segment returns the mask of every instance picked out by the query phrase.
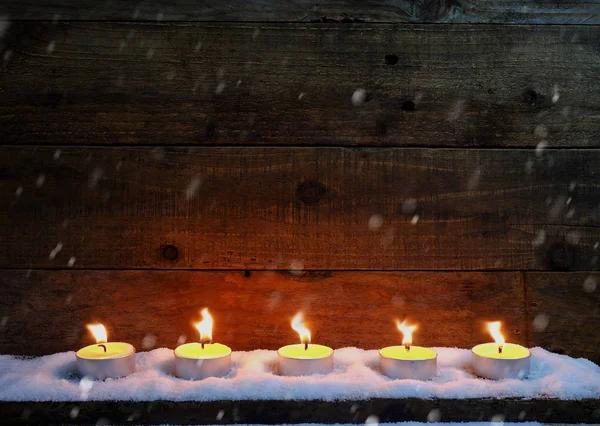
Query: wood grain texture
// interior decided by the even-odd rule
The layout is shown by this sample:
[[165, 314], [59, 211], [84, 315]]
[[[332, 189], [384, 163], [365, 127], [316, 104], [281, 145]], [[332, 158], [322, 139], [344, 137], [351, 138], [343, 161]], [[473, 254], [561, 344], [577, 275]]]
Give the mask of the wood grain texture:
[[541, 346], [551, 351], [559, 353], [568, 353], [575, 347], [581, 348], [580, 355], [600, 364], [600, 336], [597, 331], [600, 320], [600, 275], [596, 273], [526, 273], [525, 279], [529, 313], [531, 325], [531, 338], [532, 346]]
[[[510, 341], [526, 344], [524, 290], [518, 273], [386, 273], [378, 272], [302, 273], [256, 272], [138, 271], [11, 271], [0, 273], [0, 317], [6, 317], [0, 337], [0, 354], [39, 355], [74, 350], [90, 343], [91, 338], [84, 325], [93, 321], [104, 322], [112, 339], [130, 342], [139, 350], [149, 350], [156, 347], [176, 348], [181, 335], [193, 342], [198, 337], [192, 323], [200, 319], [199, 309], [208, 306], [215, 320], [214, 339], [237, 350], [275, 349], [299, 340], [290, 325], [291, 318], [301, 309], [305, 314], [314, 341], [335, 348], [354, 346], [371, 350], [398, 343], [400, 338], [394, 321], [404, 317], [421, 324], [414, 342], [427, 346], [471, 347], [489, 339], [484, 322], [501, 318], [505, 323], [504, 329]], [[143, 344], [147, 340], [148, 335], [156, 337], [153, 345]], [[573, 348], [571, 353], [577, 354], [582, 349]]]
[[[397, 422], [412, 421], [427, 422], [429, 414], [434, 410], [439, 410], [442, 422], [490, 421], [501, 412], [506, 421], [516, 422], [529, 421], [548, 423], [597, 423], [600, 419], [600, 402], [596, 399], [573, 401], [561, 401], [549, 399], [522, 400], [506, 398], [502, 399], [451, 399], [437, 400], [415, 399], [376, 399], [363, 401], [248, 401], [186, 402], [155, 401], [151, 402], [109, 401], [88, 401], [75, 403], [57, 402], [0, 402], [0, 408], [3, 414], [0, 418], [0, 424], [17, 425], [42, 424], [46, 425], [79, 424], [97, 424], [100, 420], [108, 424], [185, 424], [235, 424], [351, 423], [364, 424], [367, 417], [374, 415], [382, 422]], [[219, 420], [215, 420], [219, 412], [225, 413]], [[77, 409], [77, 416], [72, 416], [73, 408]]]
[[367, 269], [372, 270], [516, 270], [587, 270], [599, 268], [595, 245], [600, 239], [598, 177], [600, 173], [600, 150], [547, 150], [539, 157], [531, 150], [510, 150], [289, 148], [200, 148], [4, 147], [0, 159], [0, 241], [0, 266], [7, 268], [159, 268], [321, 270]]
[[196, 145], [275, 145], [515, 147], [536, 147], [539, 143], [555, 147], [600, 147], [600, 98], [590, 94], [600, 92], [600, 26], [527, 26], [507, 27], [492, 25], [438, 25], [214, 24], [56, 23], [16, 22], [8, 27], [0, 55], [0, 137], [4, 144]]
[[57, 20], [87, 20], [190, 21], [303, 22], [337, 22], [341, 23], [364, 22], [483, 23], [523, 24], [600, 24], [600, 3], [596, 0], [563, 0], [559, 2], [547, 0], [427, 0], [423, 1], [399, 0], [348, 0], [317, 3], [305, 0], [255, 0], [251, 1], [213, 0], [199, 2], [192, 0], [119, 0], [0, 0], [0, 11], [11, 19]]

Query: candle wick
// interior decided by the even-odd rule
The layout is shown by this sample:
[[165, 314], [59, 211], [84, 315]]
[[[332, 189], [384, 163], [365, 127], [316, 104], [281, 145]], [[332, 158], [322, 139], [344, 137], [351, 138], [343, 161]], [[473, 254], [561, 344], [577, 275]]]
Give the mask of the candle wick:
[[498, 353], [501, 354], [503, 350], [503, 346], [498, 346]]
[[307, 342], [305, 342], [305, 346], [304, 349], [307, 350], [308, 348], [309, 343]]
[[103, 344], [98, 344], [99, 347], [102, 347], [105, 353], [107, 352], [107, 349], [105, 345]]
[[406, 351], [410, 351], [410, 345], [405, 345], [405, 347]]

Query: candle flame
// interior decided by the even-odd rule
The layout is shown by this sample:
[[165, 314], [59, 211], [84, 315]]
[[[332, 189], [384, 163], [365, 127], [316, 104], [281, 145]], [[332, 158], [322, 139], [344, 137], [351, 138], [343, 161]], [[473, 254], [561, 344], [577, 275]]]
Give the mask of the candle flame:
[[488, 322], [487, 324], [488, 330], [498, 345], [501, 346], [505, 344], [505, 340], [500, 330], [501, 326], [501, 322], [500, 321], [497, 321], [493, 322]]
[[305, 326], [303, 322], [304, 318], [303, 317], [303, 313], [299, 311], [294, 317], [291, 322], [291, 327], [299, 334], [301, 342], [307, 345], [311, 340], [311, 334], [309, 330]]
[[97, 343], [106, 343], [107, 341], [107, 332], [103, 324], [88, 324], [87, 327], [90, 331], [96, 340]]
[[403, 334], [402, 344], [408, 347], [412, 344], [412, 333], [417, 329], [417, 325], [408, 325], [405, 320], [401, 323], [397, 320], [397, 327], [399, 331]]
[[207, 308], [203, 308], [201, 312], [202, 316], [202, 321], [194, 324], [198, 331], [200, 335], [200, 343], [208, 343], [212, 341], [212, 337], [213, 319], [209, 312]]

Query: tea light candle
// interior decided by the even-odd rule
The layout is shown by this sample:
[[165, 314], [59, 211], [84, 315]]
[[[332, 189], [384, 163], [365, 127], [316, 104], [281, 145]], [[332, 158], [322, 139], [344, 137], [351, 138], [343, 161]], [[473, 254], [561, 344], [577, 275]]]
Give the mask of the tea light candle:
[[300, 376], [316, 374], [326, 374], [333, 371], [333, 349], [326, 346], [314, 344], [310, 343], [311, 337], [310, 331], [303, 325], [303, 313], [298, 313], [292, 320], [292, 327], [300, 336], [301, 344], [296, 344], [284, 346], [278, 350], [279, 368], [279, 373], [284, 376]]
[[379, 351], [380, 359], [380, 369], [382, 373], [394, 379], [404, 379], [429, 380], [437, 374], [437, 353], [433, 350], [428, 348], [417, 346], [412, 346], [412, 334], [418, 326], [414, 325], [410, 326], [404, 322], [397, 322], [397, 326], [403, 335], [402, 346], [392, 346], [383, 348]]
[[174, 352], [175, 358], [175, 375], [180, 378], [191, 380], [199, 380], [211, 377], [222, 377], [227, 375], [231, 369], [231, 350], [228, 346], [217, 343], [212, 343], [212, 338], [213, 318], [205, 307], [201, 312], [202, 316], [202, 321], [194, 324], [200, 335], [200, 342], [184, 344], [176, 348]]
[[495, 340], [495, 343], [487, 343], [478, 345], [472, 348], [472, 366], [474, 373], [481, 377], [497, 380], [511, 378], [525, 378], [529, 373], [531, 352], [526, 348], [517, 344], [506, 343], [504, 338], [500, 331], [501, 323], [497, 321], [488, 323], [488, 328]]
[[105, 327], [101, 324], [93, 324], [87, 326], [96, 339], [96, 344], [87, 346], [76, 352], [76, 363], [80, 374], [99, 380], [103, 380], [107, 378], [119, 378], [133, 373], [136, 367], [135, 362], [135, 348], [131, 345], [127, 343], [117, 342], [107, 342], [107, 333]]

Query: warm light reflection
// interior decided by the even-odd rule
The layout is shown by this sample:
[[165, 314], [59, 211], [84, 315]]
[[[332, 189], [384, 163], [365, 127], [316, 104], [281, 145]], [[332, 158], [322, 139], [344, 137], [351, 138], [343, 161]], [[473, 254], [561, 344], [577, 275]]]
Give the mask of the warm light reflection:
[[106, 343], [107, 341], [107, 332], [105, 328], [102, 324], [88, 324], [87, 327], [93, 335], [96, 340], [96, 343]]
[[408, 325], [405, 320], [401, 323], [397, 320], [397, 327], [399, 331], [403, 334], [402, 344], [406, 347], [407, 351], [409, 348], [412, 343], [412, 333], [417, 329], [417, 325]]
[[213, 319], [209, 312], [207, 308], [203, 308], [201, 312], [202, 316], [202, 321], [194, 324], [198, 331], [200, 335], [200, 342], [204, 344], [204, 343], [208, 343], [212, 341], [212, 337]]
[[500, 330], [501, 328], [501, 323], [500, 321], [497, 321], [493, 322], [489, 322], [487, 323], [488, 329], [495, 341], [498, 346], [498, 352], [502, 354], [502, 349], [505, 342], [504, 336], [502, 334]]
[[301, 342], [308, 346], [311, 340], [311, 334], [309, 330], [305, 326], [303, 322], [304, 318], [303, 317], [303, 313], [299, 311], [294, 317], [291, 322], [291, 327], [299, 334]]

